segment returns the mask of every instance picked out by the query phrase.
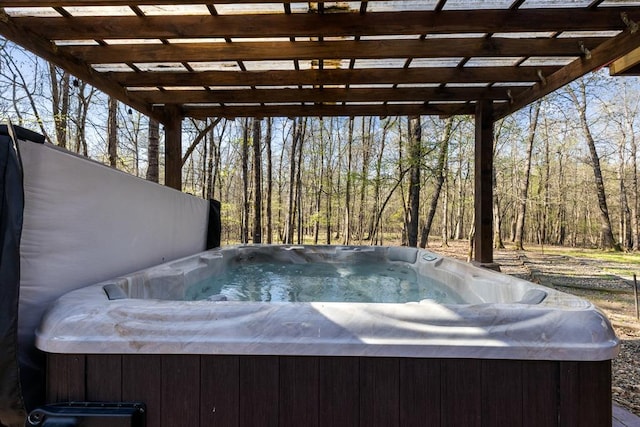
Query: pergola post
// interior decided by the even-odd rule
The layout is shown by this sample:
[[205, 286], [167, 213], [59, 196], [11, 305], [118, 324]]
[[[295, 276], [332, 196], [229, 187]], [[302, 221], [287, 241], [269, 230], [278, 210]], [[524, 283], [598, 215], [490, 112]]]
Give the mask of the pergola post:
[[492, 180], [493, 158], [493, 104], [491, 100], [477, 101], [475, 116], [475, 229], [474, 243], [475, 249], [474, 262], [493, 269], [500, 269], [493, 262], [493, 224], [492, 211], [493, 195]]
[[165, 185], [176, 189], [182, 191], [182, 179], [181, 175], [182, 161], [182, 145], [181, 134], [182, 114], [178, 107], [168, 104], [165, 108], [165, 119], [164, 123], [165, 137]]

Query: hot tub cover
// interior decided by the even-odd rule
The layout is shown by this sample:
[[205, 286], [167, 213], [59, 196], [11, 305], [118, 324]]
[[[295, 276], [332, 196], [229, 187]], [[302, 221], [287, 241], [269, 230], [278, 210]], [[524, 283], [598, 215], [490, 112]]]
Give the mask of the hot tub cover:
[[44, 377], [44, 356], [34, 346], [35, 330], [46, 308], [62, 294], [101, 280], [195, 253], [219, 243], [220, 226], [219, 203], [205, 200], [127, 174], [46, 143], [43, 136], [17, 127], [0, 125], [0, 424], [12, 426], [23, 426], [25, 411], [43, 403]]
[[1, 350], [0, 355], [0, 422], [9, 425], [21, 425], [25, 415], [23, 402], [20, 387], [17, 348], [17, 329], [20, 273], [19, 250], [22, 222], [24, 199], [22, 188], [22, 171], [19, 156], [7, 126], [0, 126], [0, 346]]

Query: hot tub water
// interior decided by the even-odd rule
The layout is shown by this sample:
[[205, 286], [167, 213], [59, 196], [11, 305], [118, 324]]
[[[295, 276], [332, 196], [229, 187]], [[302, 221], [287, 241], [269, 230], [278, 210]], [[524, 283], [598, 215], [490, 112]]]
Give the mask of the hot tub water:
[[444, 284], [429, 277], [418, 275], [413, 268], [400, 264], [364, 262], [354, 263], [335, 263], [325, 262], [296, 264], [276, 262], [263, 262], [259, 263], [242, 263], [233, 266], [220, 275], [209, 277], [190, 286], [185, 292], [185, 300], [240, 301], [281, 302], [357, 302], [380, 303], [404, 303], [413, 301], [430, 300], [440, 303], [453, 304], [463, 302], [462, 298]]

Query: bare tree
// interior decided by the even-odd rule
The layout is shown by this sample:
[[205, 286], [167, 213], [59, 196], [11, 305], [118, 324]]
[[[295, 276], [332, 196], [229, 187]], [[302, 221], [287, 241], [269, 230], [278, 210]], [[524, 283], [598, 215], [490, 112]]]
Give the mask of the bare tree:
[[158, 183], [159, 181], [159, 122], [151, 118], [149, 119], [148, 136], [148, 155], [147, 153], [148, 166], [146, 176], [147, 180]]
[[408, 246], [417, 247], [418, 241], [418, 222], [420, 203], [420, 194], [421, 184], [420, 175], [422, 156], [422, 143], [421, 138], [422, 132], [420, 116], [408, 118], [409, 136], [409, 147], [408, 160], [410, 165], [409, 188], [409, 219], [407, 228]]
[[266, 218], [267, 222], [266, 226], [267, 236], [267, 243], [272, 244], [273, 233], [272, 212], [273, 172], [272, 157], [272, 129], [273, 119], [269, 118], [267, 120], [267, 126], [265, 140], [265, 146], [267, 158], [267, 183], [266, 194], [267, 198], [266, 205]]
[[252, 140], [254, 159], [253, 169], [254, 175], [254, 216], [253, 239], [253, 243], [262, 243], [262, 166], [261, 143], [261, 120], [257, 118], [253, 120], [253, 142]]
[[354, 123], [354, 119], [350, 117], [348, 124], [347, 153], [347, 169], [346, 173], [345, 196], [344, 226], [344, 234], [343, 244], [349, 245], [351, 241], [351, 201], [352, 179], [352, 167], [353, 145]]
[[58, 146], [63, 148], [67, 148], [67, 139], [70, 93], [70, 77], [69, 73], [65, 71], [61, 71], [61, 75], [59, 79], [57, 69], [54, 64], [49, 63], [50, 85], [52, 93], [51, 98], [56, 137]]
[[242, 192], [243, 202], [241, 234], [241, 243], [248, 243], [249, 225], [249, 182], [248, 178], [249, 148], [249, 120], [247, 117], [243, 122], [243, 131], [241, 151], [242, 171]]
[[584, 78], [578, 80], [577, 85], [570, 85], [566, 87], [566, 91], [569, 95], [577, 110], [579, 117], [582, 130], [588, 146], [591, 158], [591, 165], [593, 170], [598, 199], [598, 205], [600, 213], [600, 237], [599, 246], [604, 249], [613, 249], [620, 250], [620, 246], [616, 242], [613, 235], [606, 197], [604, 182], [599, 158], [594, 140], [587, 117], [587, 86]]
[[515, 235], [515, 243], [517, 249], [523, 249], [524, 229], [525, 223], [526, 207], [528, 199], [528, 195], [532, 158], [533, 148], [539, 116], [541, 104], [539, 100], [532, 106], [530, 110], [529, 131], [527, 141], [527, 154], [524, 175], [519, 193], [517, 208], [517, 215]]
[[117, 147], [118, 143], [117, 122], [117, 114], [118, 102], [114, 97], [109, 97], [108, 106], [108, 157], [110, 166], [116, 168], [117, 166]]
[[426, 220], [421, 232], [420, 247], [425, 248], [428, 242], [428, 238], [436, 211], [439, 198], [442, 187], [445, 181], [445, 168], [448, 161], [448, 148], [453, 126], [453, 117], [451, 117], [446, 120], [443, 135], [440, 144], [440, 151], [435, 172], [436, 178], [435, 188], [433, 192]]

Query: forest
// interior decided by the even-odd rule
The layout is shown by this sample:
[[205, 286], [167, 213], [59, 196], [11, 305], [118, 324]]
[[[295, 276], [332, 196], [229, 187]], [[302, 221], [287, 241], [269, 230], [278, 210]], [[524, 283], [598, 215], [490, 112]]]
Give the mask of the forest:
[[[183, 121], [183, 191], [202, 197], [221, 200], [224, 243], [398, 244], [425, 247], [468, 238], [473, 232], [474, 121], [472, 116], [435, 117], [397, 117], [215, 118]], [[494, 248], [510, 245], [519, 248], [535, 245], [561, 245], [632, 251], [640, 250], [637, 134], [640, 123], [640, 87], [637, 77], [610, 78], [606, 68], [587, 76], [494, 124]], [[159, 124], [7, 41], [0, 39], [0, 118], [44, 134], [48, 142], [145, 179], [163, 183], [163, 133]]]

